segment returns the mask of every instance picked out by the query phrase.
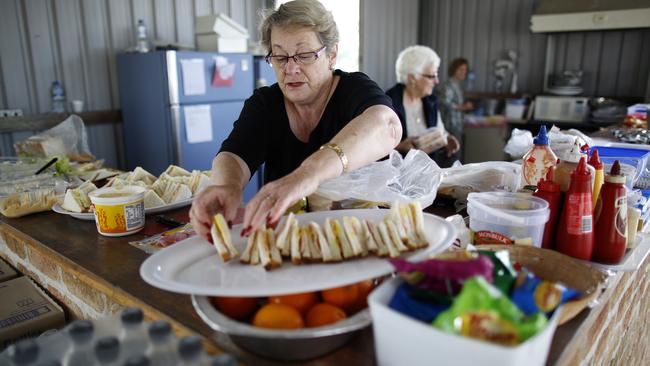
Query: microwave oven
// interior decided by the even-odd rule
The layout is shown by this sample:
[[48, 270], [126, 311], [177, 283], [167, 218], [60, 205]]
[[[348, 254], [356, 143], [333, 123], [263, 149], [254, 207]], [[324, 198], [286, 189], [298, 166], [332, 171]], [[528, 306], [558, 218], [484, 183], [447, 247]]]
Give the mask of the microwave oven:
[[589, 98], [585, 97], [555, 96], [537, 96], [535, 100], [535, 105], [534, 120], [550, 122], [584, 122], [587, 118], [589, 111], [588, 102]]

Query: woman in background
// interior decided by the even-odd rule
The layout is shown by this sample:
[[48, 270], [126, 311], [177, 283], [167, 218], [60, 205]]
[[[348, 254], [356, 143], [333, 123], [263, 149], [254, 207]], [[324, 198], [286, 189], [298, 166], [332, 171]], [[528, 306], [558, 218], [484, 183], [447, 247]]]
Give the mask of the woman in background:
[[386, 92], [393, 102], [393, 107], [400, 120], [403, 132], [402, 140], [396, 149], [405, 155], [410, 149], [419, 149], [425, 152], [442, 167], [450, 166], [449, 158], [459, 150], [459, 142], [454, 136], [448, 134], [438, 112], [436, 96], [432, 94], [434, 86], [438, 83], [438, 70], [440, 63], [440, 58], [431, 48], [424, 46], [412, 46], [403, 50], [398, 56], [395, 67], [397, 80], [397, 84]]
[[334, 69], [337, 55], [339, 34], [331, 13], [315, 0], [295, 0], [282, 5], [276, 10], [271, 10], [260, 25], [261, 41], [268, 51], [266, 60], [272, 66], [278, 81], [274, 86], [258, 88], [245, 103], [232, 131], [213, 160], [211, 184], [194, 199], [189, 216], [196, 232], [210, 242], [210, 228], [214, 214], [222, 212], [227, 220], [233, 220], [242, 200], [242, 190], [261, 164], [265, 164], [265, 185], [245, 207], [242, 236], [246, 236], [264, 223], [275, 224], [290, 205], [314, 192], [322, 182], [375, 161], [388, 154], [399, 142], [402, 133], [399, 120], [391, 108], [391, 101], [378, 86], [363, 73], [348, 73]]
[[[463, 141], [464, 113], [475, 108], [471, 102], [465, 102], [461, 84], [466, 79], [468, 71], [468, 61], [463, 58], [457, 58], [452, 61], [448, 69], [448, 73], [449, 79], [439, 85], [436, 89], [436, 93], [438, 97], [442, 119], [448, 132], [454, 136], [459, 141]], [[460, 154], [459, 152], [450, 157], [454, 160], [460, 160]]]

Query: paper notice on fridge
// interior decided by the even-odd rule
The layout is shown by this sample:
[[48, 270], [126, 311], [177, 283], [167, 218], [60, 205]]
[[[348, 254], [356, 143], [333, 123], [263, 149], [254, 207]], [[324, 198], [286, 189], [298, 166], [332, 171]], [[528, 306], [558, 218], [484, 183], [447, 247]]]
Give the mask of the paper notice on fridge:
[[185, 96], [196, 95], [204, 95], [206, 92], [206, 84], [204, 76], [204, 59], [189, 59], [181, 60], [181, 65], [183, 81], [183, 92]]
[[213, 135], [211, 119], [210, 105], [199, 105], [197, 106], [184, 106], [185, 126], [187, 142], [191, 144], [195, 143], [208, 142], [213, 140]]

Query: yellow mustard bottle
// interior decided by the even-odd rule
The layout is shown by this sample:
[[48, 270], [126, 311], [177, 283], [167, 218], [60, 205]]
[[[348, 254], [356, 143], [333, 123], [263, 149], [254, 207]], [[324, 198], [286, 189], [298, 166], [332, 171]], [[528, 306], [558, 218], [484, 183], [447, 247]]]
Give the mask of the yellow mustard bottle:
[[595, 169], [594, 181], [593, 184], [592, 195], [593, 207], [596, 208], [596, 203], [599, 197], [600, 193], [604, 180], [604, 165], [600, 159], [599, 156], [598, 150], [594, 149], [588, 163], [591, 166]]

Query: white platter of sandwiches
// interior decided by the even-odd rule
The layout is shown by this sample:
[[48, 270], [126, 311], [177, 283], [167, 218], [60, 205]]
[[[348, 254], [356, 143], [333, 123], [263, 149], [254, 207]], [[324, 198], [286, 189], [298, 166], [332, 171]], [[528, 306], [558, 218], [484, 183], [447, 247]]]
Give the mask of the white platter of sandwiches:
[[[150, 214], [167, 211], [189, 205], [196, 194], [209, 185], [209, 173], [196, 170], [191, 172], [171, 164], [158, 178], [139, 166], [132, 171], [121, 174], [111, 179], [104, 187], [117, 187], [131, 185], [135, 185], [147, 188], [144, 199], [145, 213]], [[76, 188], [67, 190], [62, 204], [53, 205], [53, 211], [62, 214], [66, 214], [78, 219], [87, 220], [94, 220], [94, 214], [91, 207], [91, 202], [88, 194], [98, 188], [92, 182], [88, 181]]]
[[456, 237], [456, 231], [450, 223], [437, 216], [421, 212], [419, 206], [401, 205], [390, 210], [361, 209], [325, 211], [286, 216], [275, 229], [261, 228], [247, 238], [240, 237], [241, 225], [235, 225], [229, 231], [222, 215], [216, 215], [212, 233], [214, 245], [196, 235], [157, 252], [143, 262], [139, 274], [149, 285], [173, 292], [209, 296], [265, 296], [314, 291], [341, 286], [389, 274], [394, 270], [387, 258], [403, 257], [412, 260], [420, 260], [446, 250]]

